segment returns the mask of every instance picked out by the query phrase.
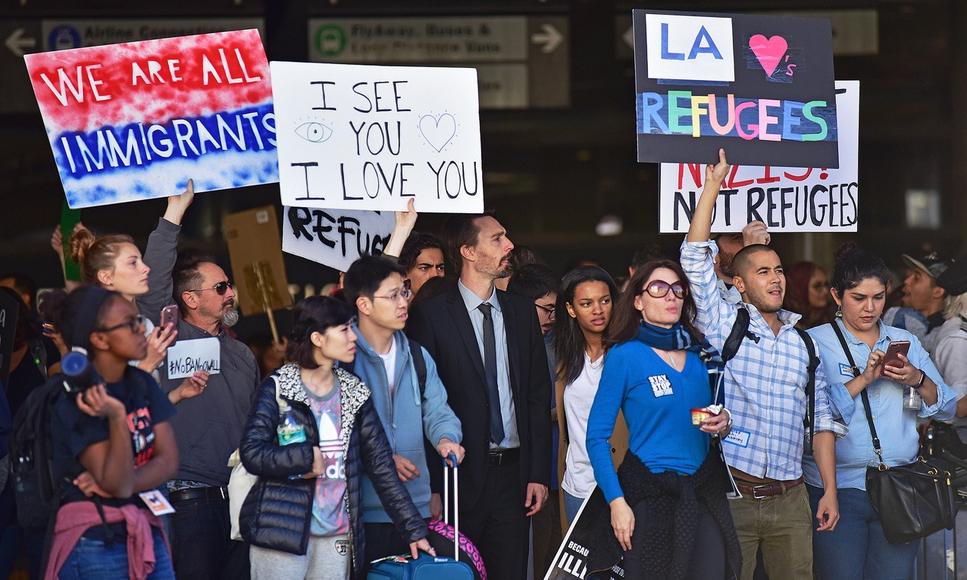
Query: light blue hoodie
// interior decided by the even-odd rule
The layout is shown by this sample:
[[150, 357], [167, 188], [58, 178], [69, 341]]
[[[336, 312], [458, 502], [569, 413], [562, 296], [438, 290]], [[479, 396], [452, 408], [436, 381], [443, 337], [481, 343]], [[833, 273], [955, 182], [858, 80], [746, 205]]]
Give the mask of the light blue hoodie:
[[[435, 447], [443, 437], [459, 444], [462, 440], [461, 423], [447, 403], [446, 390], [437, 372], [436, 365], [426, 349], [421, 349], [426, 366], [426, 386], [421, 400], [419, 381], [407, 338], [402, 331], [395, 332], [393, 338], [396, 348], [396, 371], [397, 383], [394, 395], [390, 401], [388, 380], [382, 359], [368, 343], [355, 324], [352, 329], [358, 337], [357, 352], [352, 371], [365, 383], [372, 393], [371, 397], [394, 454], [404, 457], [416, 466], [420, 474], [417, 478], [403, 483], [423, 518], [430, 517], [429, 504], [431, 495], [429, 469], [443, 470], [442, 461], [438, 456], [431, 457], [428, 465], [424, 444], [424, 435]], [[362, 480], [363, 500], [363, 522], [368, 523], [391, 523], [369, 478], [364, 475]]]

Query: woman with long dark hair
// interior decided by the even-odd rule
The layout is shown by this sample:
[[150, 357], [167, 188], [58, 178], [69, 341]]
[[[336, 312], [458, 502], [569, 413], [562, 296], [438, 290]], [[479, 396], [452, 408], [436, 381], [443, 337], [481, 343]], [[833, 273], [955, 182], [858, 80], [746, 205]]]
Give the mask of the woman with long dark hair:
[[801, 261], [786, 270], [786, 293], [783, 308], [802, 315], [798, 324], [801, 328], [806, 329], [831, 322], [833, 318], [833, 311], [830, 306], [829, 285], [828, 277], [825, 270], [815, 262]]
[[[836, 441], [836, 480], [841, 520], [833, 531], [813, 533], [814, 569], [818, 577], [851, 580], [870, 578], [898, 580], [912, 578], [919, 542], [892, 544], [887, 541], [878, 515], [873, 509], [866, 491], [866, 469], [884, 464], [889, 467], [911, 463], [917, 456], [919, 448], [918, 420], [934, 417], [956, 394], [946, 385], [918, 339], [907, 331], [884, 324], [881, 320], [891, 274], [881, 257], [848, 243], [838, 251], [832, 281], [831, 295], [839, 308], [836, 321], [809, 330], [829, 379], [831, 409], [849, 428], [847, 436]], [[805, 456], [803, 470], [811, 503], [814, 511], [823, 492], [822, 480], [812, 456]], [[908, 353], [889, 363], [884, 358], [890, 342], [908, 341]], [[866, 404], [871, 408], [872, 420], [882, 450], [882, 458], [875, 452], [866, 414]]]
[[260, 478], [242, 504], [239, 521], [242, 538], [251, 545], [250, 559], [252, 580], [315, 578], [329, 580], [365, 578], [367, 567], [361, 501], [361, 481], [364, 470], [401, 535], [409, 544], [414, 559], [418, 549], [433, 553], [426, 539], [429, 531], [398, 477], [388, 441], [367, 387], [353, 374], [336, 366], [336, 362], [351, 363], [356, 355], [356, 336], [351, 328], [354, 311], [340, 299], [316, 296], [304, 299], [294, 309], [294, 322], [287, 346], [289, 362], [261, 384], [240, 445], [240, 457], [247, 470]]
[[[725, 437], [730, 427], [730, 414], [720, 406], [719, 387], [724, 364], [720, 356], [694, 328], [696, 309], [685, 274], [676, 262], [660, 259], [643, 265], [635, 273], [618, 302], [607, 337], [610, 348], [588, 422], [587, 447], [596, 480], [610, 506], [610, 522], [600, 522], [600, 539], [611, 537], [603, 554], [614, 557], [623, 552], [625, 578], [669, 578], [720, 579], [737, 577], [741, 568], [741, 553], [727, 502], [727, 470], [712, 445], [713, 438]], [[619, 410], [623, 412], [629, 429], [629, 449], [617, 473], [612, 465], [610, 439]], [[597, 558], [592, 557], [589, 568], [597, 569]]]
[[564, 494], [565, 514], [568, 522], [573, 520], [585, 498], [590, 495], [595, 485], [593, 472], [585, 444], [588, 415], [598, 387], [605, 354], [604, 336], [611, 319], [613, 302], [618, 296], [617, 287], [610, 275], [600, 267], [577, 267], [563, 277], [555, 312], [554, 343], [557, 365], [556, 395], [558, 399], [557, 408], [565, 411], [557, 414], [561, 433], [567, 435], [562, 439], [560, 456], [565, 458], [561, 484]]

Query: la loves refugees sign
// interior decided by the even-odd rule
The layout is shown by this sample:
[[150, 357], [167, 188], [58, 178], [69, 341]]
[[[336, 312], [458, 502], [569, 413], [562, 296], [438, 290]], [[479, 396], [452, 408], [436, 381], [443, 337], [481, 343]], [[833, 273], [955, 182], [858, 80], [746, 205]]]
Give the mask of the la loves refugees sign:
[[78, 208], [168, 196], [183, 190], [189, 178], [193, 178], [196, 193], [278, 181], [274, 117], [268, 65], [257, 29], [253, 29], [31, 54], [24, 57], [69, 205]]
[[[724, 180], [714, 209], [712, 232], [738, 232], [750, 221], [762, 221], [774, 232], [857, 232], [859, 195], [858, 152], [860, 82], [856, 81], [836, 81], [840, 168], [836, 169], [825, 167], [810, 168], [732, 165]], [[662, 163], [660, 174], [660, 233], [686, 233], [703, 187], [706, 163]], [[730, 163], [732, 158], [730, 149], [727, 154]]]
[[831, 28], [827, 19], [779, 16], [682, 13], [633, 10], [638, 160], [642, 162], [708, 162], [717, 158], [717, 149], [726, 148], [731, 162], [739, 164], [802, 167], [838, 167], [837, 139]]

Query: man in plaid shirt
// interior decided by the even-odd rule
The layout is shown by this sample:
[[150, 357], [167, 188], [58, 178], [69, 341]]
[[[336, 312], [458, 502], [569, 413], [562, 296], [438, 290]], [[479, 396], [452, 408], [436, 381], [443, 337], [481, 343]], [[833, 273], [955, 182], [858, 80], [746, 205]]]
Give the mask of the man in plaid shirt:
[[[734, 424], [723, 446], [733, 476], [743, 497], [729, 503], [741, 545], [743, 561], [742, 580], [753, 579], [757, 551], [761, 549], [767, 574], [772, 578], [812, 580], [812, 519], [802, 469], [805, 435], [803, 422], [808, 406], [806, 391], [808, 354], [805, 344], [794, 328], [801, 316], [781, 309], [786, 283], [779, 255], [765, 244], [748, 245], [733, 257], [733, 284], [742, 296], [741, 304], [731, 304], [720, 295], [713, 264], [718, 250], [710, 238], [712, 214], [728, 166], [723, 149], [719, 151], [719, 163], [707, 166], [703, 193], [694, 212], [688, 235], [681, 249], [681, 264], [688, 277], [698, 311], [696, 325], [720, 351], [733, 326], [738, 308], [747, 308], [750, 315], [749, 332], [734, 358], [727, 364], [724, 381], [726, 399]], [[834, 433], [837, 429], [830, 414], [826, 379], [821, 364], [816, 371], [813, 451], [826, 491], [816, 510], [817, 531], [833, 530], [839, 518], [836, 488]], [[759, 237], [767, 242], [769, 237], [762, 226]]]

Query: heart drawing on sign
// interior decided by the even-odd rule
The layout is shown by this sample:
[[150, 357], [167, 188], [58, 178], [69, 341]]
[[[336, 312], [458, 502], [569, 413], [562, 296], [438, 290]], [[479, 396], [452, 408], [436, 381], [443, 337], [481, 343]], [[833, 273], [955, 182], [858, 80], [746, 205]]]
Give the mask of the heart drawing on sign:
[[788, 48], [788, 43], [784, 37], [778, 35], [767, 38], [763, 35], [757, 34], [749, 38], [749, 47], [757, 58], [760, 64], [766, 73], [767, 77], [771, 77], [777, 68], [781, 59], [785, 54]]
[[449, 113], [443, 113], [438, 115], [427, 114], [421, 117], [419, 123], [419, 129], [426, 142], [438, 152], [441, 152], [454, 137], [456, 132], [456, 121], [453, 115]]

